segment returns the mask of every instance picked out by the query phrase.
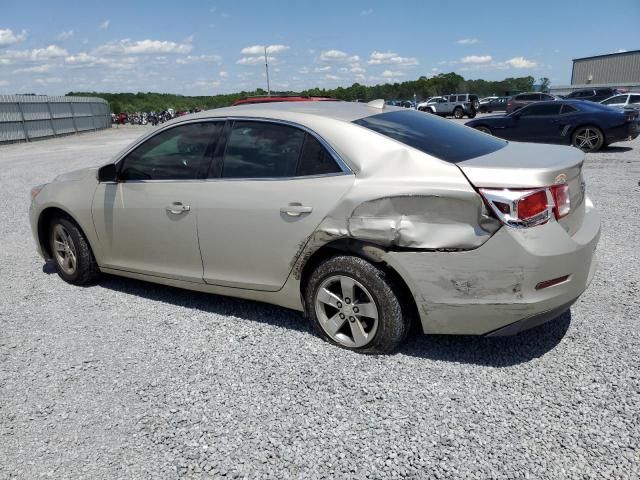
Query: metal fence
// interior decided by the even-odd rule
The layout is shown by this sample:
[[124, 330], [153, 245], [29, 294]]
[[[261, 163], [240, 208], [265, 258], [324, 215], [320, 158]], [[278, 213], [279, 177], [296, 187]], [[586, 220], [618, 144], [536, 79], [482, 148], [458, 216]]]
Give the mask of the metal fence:
[[103, 99], [91, 97], [72, 97], [62, 96], [58, 97], [23, 95], [0, 95], [0, 142], [28, 141], [33, 139], [108, 128], [112, 125], [109, 104]]

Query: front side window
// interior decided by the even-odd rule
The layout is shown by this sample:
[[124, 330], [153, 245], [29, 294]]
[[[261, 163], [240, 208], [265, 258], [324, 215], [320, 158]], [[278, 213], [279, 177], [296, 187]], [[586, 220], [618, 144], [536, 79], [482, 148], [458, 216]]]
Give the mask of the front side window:
[[161, 132], [146, 141], [123, 159], [120, 164], [119, 177], [120, 181], [147, 180], [185, 180], [202, 178], [208, 167], [212, 156], [213, 147], [220, 134], [222, 123], [218, 122], [202, 122], [177, 126]]
[[524, 108], [519, 111], [519, 115], [523, 117], [556, 115], [559, 114], [562, 104], [556, 103], [549, 104], [534, 104]]
[[608, 99], [603, 102], [601, 103], [605, 105], [610, 105], [625, 104], [626, 102], [627, 96], [625, 95], [622, 95], [614, 97]]
[[452, 163], [460, 162], [496, 151], [506, 146], [507, 142], [481, 133], [475, 130], [432, 115], [427, 115], [422, 112], [410, 110], [383, 113], [355, 120], [354, 123], [440, 159]]
[[305, 132], [296, 128], [284, 125], [264, 122], [244, 121], [235, 121], [231, 129], [224, 154], [221, 178], [266, 178], [289, 177], [295, 176], [298, 161], [302, 148], [305, 136]]

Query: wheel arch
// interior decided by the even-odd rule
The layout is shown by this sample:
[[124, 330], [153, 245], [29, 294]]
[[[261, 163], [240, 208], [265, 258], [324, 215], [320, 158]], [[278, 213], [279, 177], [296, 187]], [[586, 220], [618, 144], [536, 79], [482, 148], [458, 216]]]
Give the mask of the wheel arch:
[[49, 243], [47, 240], [48, 236], [48, 232], [52, 219], [60, 217], [66, 218], [74, 223], [83, 234], [93, 253], [95, 251], [81, 225], [71, 213], [64, 209], [58, 206], [50, 206], [43, 209], [38, 216], [37, 229], [38, 242], [41, 248], [41, 250], [47, 261], [53, 258], [53, 257]]
[[408, 284], [397, 271], [381, 258], [387, 251], [378, 245], [354, 239], [346, 238], [330, 242], [318, 248], [306, 260], [301, 270], [299, 287], [302, 304], [306, 315], [308, 306], [306, 304], [304, 292], [310, 277], [317, 266], [324, 261], [332, 257], [343, 254], [349, 254], [371, 262], [392, 278], [392, 282], [396, 287], [398, 296], [402, 304], [408, 306], [405, 314], [409, 316], [412, 326], [420, 326], [420, 318], [415, 298]]

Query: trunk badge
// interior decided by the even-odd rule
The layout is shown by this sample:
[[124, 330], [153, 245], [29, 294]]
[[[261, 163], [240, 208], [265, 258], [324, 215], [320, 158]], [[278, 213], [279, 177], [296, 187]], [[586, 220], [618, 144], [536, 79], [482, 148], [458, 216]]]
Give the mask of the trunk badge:
[[566, 174], [562, 173], [558, 175], [557, 175], [554, 182], [556, 184], [562, 184], [566, 183], [567, 179], [567, 178]]

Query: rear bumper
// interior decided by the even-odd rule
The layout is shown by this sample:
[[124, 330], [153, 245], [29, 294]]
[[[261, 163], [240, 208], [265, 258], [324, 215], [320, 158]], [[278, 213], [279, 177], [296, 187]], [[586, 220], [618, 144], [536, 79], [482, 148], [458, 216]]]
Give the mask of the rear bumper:
[[[596, 265], [594, 254], [600, 235], [600, 217], [586, 198], [585, 215], [580, 229], [571, 237], [556, 221], [538, 227], [520, 230], [503, 227], [482, 246], [474, 250], [461, 252], [388, 252], [385, 259], [406, 281], [415, 298], [424, 332], [433, 334], [496, 335], [512, 334], [556, 317], [568, 308], [586, 289], [594, 276]], [[568, 280], [551, 287], [536, 290], [537, 283], [568, 275]]]

